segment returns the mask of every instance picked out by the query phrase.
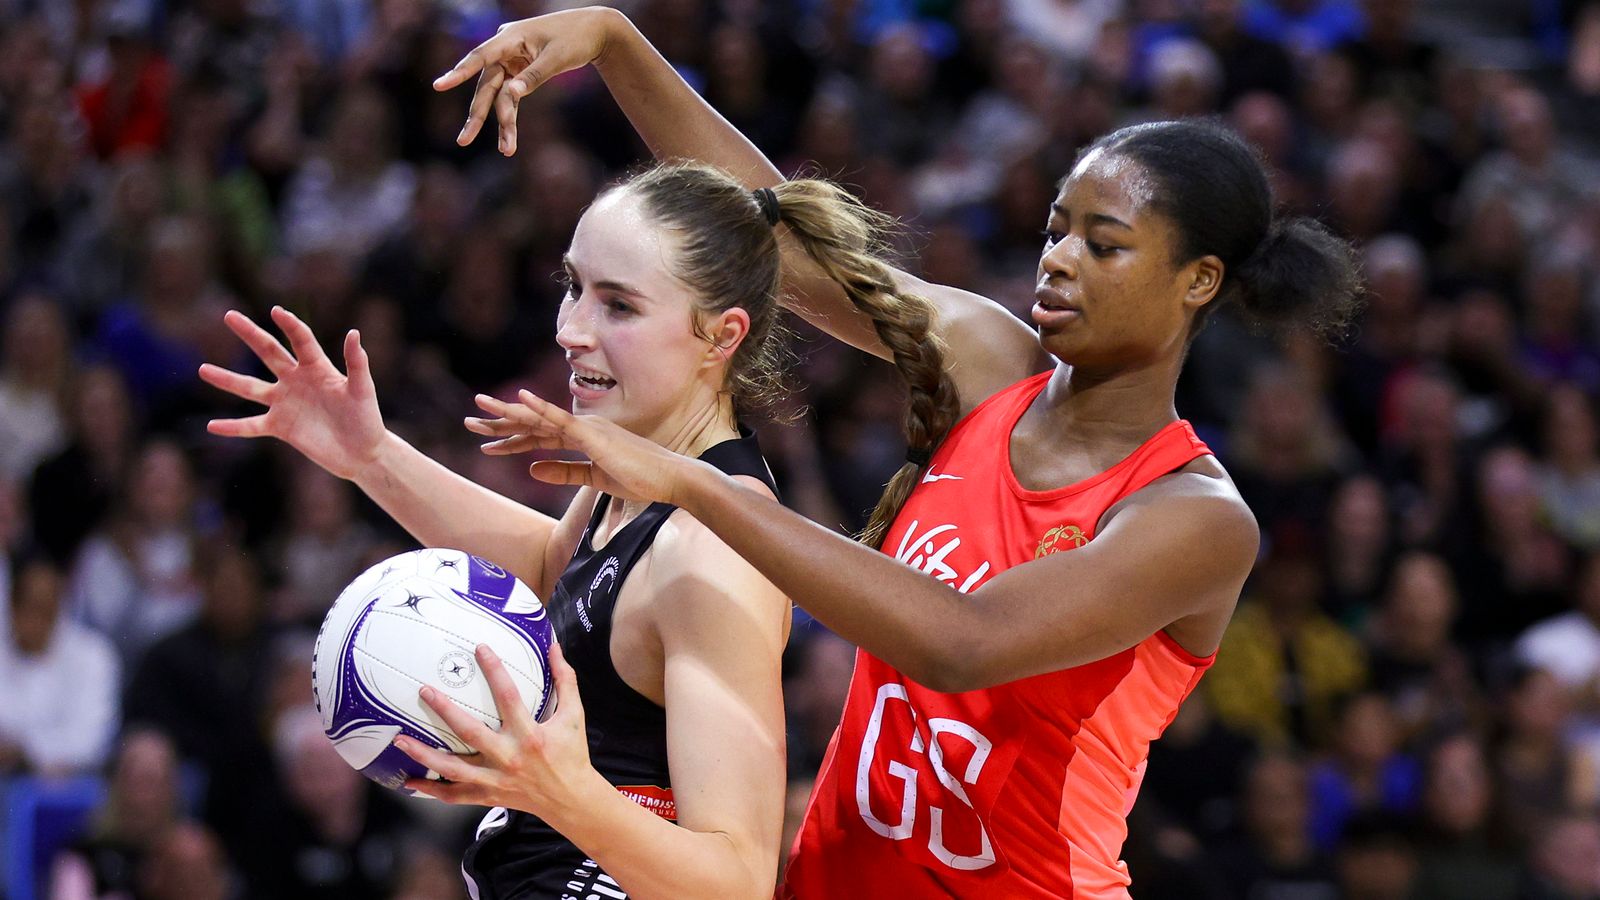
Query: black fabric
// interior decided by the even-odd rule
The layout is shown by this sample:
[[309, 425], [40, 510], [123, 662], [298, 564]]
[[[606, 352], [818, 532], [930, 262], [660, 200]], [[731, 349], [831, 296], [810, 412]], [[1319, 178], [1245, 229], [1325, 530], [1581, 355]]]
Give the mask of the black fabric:
[[[665, 709], [628, 686], [617, 672], [610, 655], [613, 613], [622, 585], [676, 507], [655, 502], [613, 534], [604, 546], [594, 549], [591, 539], [612, 498], [601, 495], [574, 555], [556, 585], [547, 606], [556, 636], [581, 688], [592, 764], [612, 785], [669, 788]], [[585, 853], [532, 814], [495, 809], [486, 817], [464, 859], [463, 872], [477, 889], [476, 900], [542, 900], [594, 896], [619, 900], [626, 895]], [[709, 447], [699, 458], [727, 474], [756, 477], [772, 488], [774, 481], [752, 433], [742, 432], [741, 437]]]

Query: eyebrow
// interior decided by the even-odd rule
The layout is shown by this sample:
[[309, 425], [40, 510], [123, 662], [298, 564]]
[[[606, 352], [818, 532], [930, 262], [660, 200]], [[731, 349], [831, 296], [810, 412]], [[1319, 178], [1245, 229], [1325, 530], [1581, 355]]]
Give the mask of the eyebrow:
[[[1085, 217], [1090, 225], [1102, 224], [1124, 228], [1132, 231], [1131, 225], [1121, 220], [1109, 215], [1101, 213], [1089, 213]], [[1058, 203], [1053, 202], [1050, 206], [1052, 213], [1066, 218], [1070, 218], [1067, 210]]]
[[[637, 288], [624, 282], [612, 280], [595, 281], [593, 286], [599, 289], [630, 296], [639, 299], [650, 299], [649, 295]], [[563, 267], [569, 276], [576, 280], [582, 280], [577, 278], [578, 270], [572, 261], [569, 255], [564, 255], [562, 259]]]

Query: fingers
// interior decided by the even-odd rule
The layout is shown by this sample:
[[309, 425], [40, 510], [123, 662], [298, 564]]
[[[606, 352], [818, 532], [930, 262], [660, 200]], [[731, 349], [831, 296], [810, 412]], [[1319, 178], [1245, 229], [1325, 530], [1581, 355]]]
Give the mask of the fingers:
[[480, 450], [489, 456], [505, 456], [540, 450], [562, 449], [558, 439], [541, 437], [534, 435], [516, 435], [499, 440], [490, 442], [481, 446]]
[[540, 85], [545, 77], [539, 67], [536, 58], [502, 87], [495, 98], [494, 104], [500, 136], [500, 151], [507, 156], [515, 155], [517, 147], [517, 118], [520, 101]]
[[375, 387], [370, 370], [370, 360], [360, 341], [360, 336], [358, 330], [352, 329], [346, 334], [343, 350], [345, 365], [349, 381], [363, 393], [375, 395]]
[[230, 310], [224, 316], [224, 321], [228, 328], [240, 338], [275, 376], [281, 378], [286, 373], [294, 369], [297, 363], [279, 341], [242, 313]]
[[503, 70], [497, 66], [484, 69], [480, 75], [469, 109], [468, 118], [457, 138], [458, 145], [465, 146], [471, 143], [479, 133], [491, 106], [505, 77]]
[[254, 438], [270, 436], [265, 413], [253, 417], [230, 419], [212, 419], [207, 424], [207, 431], [212, 434], [225, 437]]
[[274, 306], [270, 313], [273, 320], [288, 338], [295, 355], [301, 364], [330, 362], [310, 328], [300, 318], [281, 306]]
[[[500, 760], [498, 735], [475, 716], [462, 709], [451, 699], [432, 687], [424, 686], [419, 691], [420, 698], [464, 743], [491, 761]], [[453, 780], [458, 780], [443, 770], [435, 767], [435, 771]]]
[[543, 420], [523, 403], [507, 403], [485, 394], [477, 394], [474, 400], [480, 408], [500, 418], [515, 423], [519, 430], [540, 424]]
[[518, 99], [503, 89], [497, 93], [493, 105], [498, 125], [498, 150], [504, 156], [509, 157], [515, 155], [517, 144], [517, 119]]
[[485, 64], [485, 57], [483, 51], [485, 44], [472, 50], [455, 65], [451, 70], [436, 78], [433, 83], [433, 89], [442, 92], [452, 90], [482, 70]]
[[593, 485], [593, 466], [587, 462], [552, 460], [540, 460], [530, 465], [530, 475], [535, 479], [546, 483], [562, 485]]
[[502, 722], [501, 733], [513, 732], [518, 733], [525, 731], [530, 723], [531, 716], [516, 685], [499, 657], [487, 645], [481, 644], [475, 648], [476, 658], [493, 696]]
[[245, 400], [270, 406], [270, 393], [273, 385], [255, 377], [237, 373], [209, 363], [201, 364], [198, 374], [201, 380], [223, 391]]

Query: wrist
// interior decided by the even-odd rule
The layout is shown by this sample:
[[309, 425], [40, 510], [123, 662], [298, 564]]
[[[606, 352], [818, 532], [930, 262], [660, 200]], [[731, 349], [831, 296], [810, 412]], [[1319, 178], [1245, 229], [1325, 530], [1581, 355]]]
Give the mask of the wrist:
[[616, 46], [625, 41], [636, 31], [624, 12], [612, 7], [595, 7], [594, 10], [600, 19], [600, 45], [597, 54], [589, 63], [598, 70], [602, 68]]
[[599, 840], [611, 829], [612, 816], [618, 808], [617, 802], [633, 805], [592, 766], [588, 764], [578, 778], [562, 781], [561, 790], [552, 792], [545, 807], [535, 813], [549, 825], [593, 854], [587, 847]]
[[396, 455], [410, 449], [410, 445], [395, 433], [386, 429], [377, 444], [365, 458], [356, 461], [356, 465], [347, 477], [349, 481], [364, 489], [390, 467]]
[[683, 474], [675, 480], [675, 488], [667, 502], [686, 511], [695, 518], [704, 521], [703, 515], [720, 485], [728, 479], [720, 470], [697, 459], [683, 458], [678, 464], [683, 467]]

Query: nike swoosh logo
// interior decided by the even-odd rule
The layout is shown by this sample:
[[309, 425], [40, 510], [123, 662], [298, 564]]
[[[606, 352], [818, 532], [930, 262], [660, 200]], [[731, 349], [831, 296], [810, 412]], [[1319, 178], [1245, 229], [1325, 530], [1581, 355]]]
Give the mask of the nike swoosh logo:
[[962, 476], [951, 475], [947, 474], [937, 474], [930, 468], [928, 472], [923, 477], [921, 483], [925, 484], [943, 480], [963, 480]]

